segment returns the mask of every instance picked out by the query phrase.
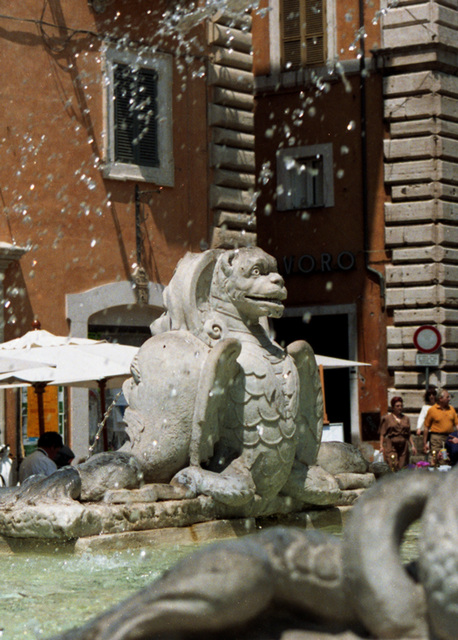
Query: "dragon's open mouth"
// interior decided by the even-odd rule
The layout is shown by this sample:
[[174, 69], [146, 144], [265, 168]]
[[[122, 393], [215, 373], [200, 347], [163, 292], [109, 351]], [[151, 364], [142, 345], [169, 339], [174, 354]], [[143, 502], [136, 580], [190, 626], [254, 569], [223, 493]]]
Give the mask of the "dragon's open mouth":
[[270, 297], [262, 296], [250, 295], [246, 295], [245, 298], [249, 300], [252, 300], [256, 302], [260, 302], [276, 304], [281, 304], [284, 298], [278, 297]]

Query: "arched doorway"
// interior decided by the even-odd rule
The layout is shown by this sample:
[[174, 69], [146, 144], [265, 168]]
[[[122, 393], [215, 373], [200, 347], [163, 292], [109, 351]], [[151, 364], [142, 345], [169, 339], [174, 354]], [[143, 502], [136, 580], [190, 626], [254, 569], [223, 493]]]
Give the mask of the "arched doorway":
[[[163, 286], [156, 283], [149, 283], [148, 304], [138, 304], [131, 284], [128, 280], [100, 286], [79, 294], [70, 294], [66, 295], [67, 313], [71, 335], [78, 337], [90, 337], [139, 346], [150, 336], [149, 325], [163, 313]], [[90, 435], [97, 423], [97, 415], [90, 408], [90, 393], [84, 389], [72, 388], [70, 396], [70, 440], [77, 459], [86, 456], [90, 442]]]

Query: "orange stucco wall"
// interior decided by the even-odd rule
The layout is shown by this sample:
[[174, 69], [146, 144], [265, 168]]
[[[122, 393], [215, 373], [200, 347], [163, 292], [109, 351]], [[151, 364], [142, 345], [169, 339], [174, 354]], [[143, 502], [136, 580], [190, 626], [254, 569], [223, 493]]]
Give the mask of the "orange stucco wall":
[[[361, 3], [359, 0], [345, 0], [345, 2], [340, 2], [336, 0], [335, 4], [336, 10], [336, 23], [337, 53], [340, 60], [352, 60], [355, 56], [355, 51], [354, 47], [359, 48], [359, 42], [357, 38], [362, 19], [364, 22], [364, 31], [366, 35], [364, 42], [366, 52], [372, 49], [376, 49], [380, 47], [380, 23], [379, 19], [380, 5], [379, 1], [369, 2], [365, 1]], [[360, 17], [360, 4], [363, 6], [364, 16]]]
[[[35, 315], [41, 320], [42, 327], [57, 333], [66, 333], [65, 294], [79, 292], [110, 282], [128, 279], [136, 260], [134, 182], [105, 180], [101, 168], [104, 156], [105, 130], [103, 107], [102, 36], [106, 34], [116, 38], [127, 32], [129, 40], [141, 46], [149, 42], [166, 3], [152, 0], [132, 11], [132, 2], [117, 2], [97, 16], [85, 2], [50, 1], [43, 16], [42, 33], [37, 23], [41, 17], [42, 5], [32, 0], [16, 3], [0, 0], [0, 13], [12, 19], [0, 18], [1, 33], [2, 85], [0, 108], [2, 163], [0, 167], [1, 207], [0, 240], [29, 248], [19, 263], [11, 266], [5, 279], [10, 302], [5, 319], [5, 340], [24, 333]], [[174, 56], [173, 145], [176, 186], [159, 189], [155, 184], [140, 183], [140, 190], [153, 192], [143, 196], [144, 265], [152, 281], [166, 285], [178, 260], [186, 250], [199, 250], [202, 242], [208, 241], [208, 209], [206, 83], [195, 71], [203, 64], [199, 56], [193, 62]], [[176, 52], [176, 41], [165, 36], [155, 39], [159, 51]]]

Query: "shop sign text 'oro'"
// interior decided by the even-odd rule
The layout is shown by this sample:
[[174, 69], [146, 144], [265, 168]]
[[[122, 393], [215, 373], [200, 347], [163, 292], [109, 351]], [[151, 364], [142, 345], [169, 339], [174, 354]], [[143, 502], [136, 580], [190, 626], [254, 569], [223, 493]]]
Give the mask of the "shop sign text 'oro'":
[[322, 253], [316, 257], [310, 254], [303, 254], [298, 257], [294, 256], [283, 256], [282, 263], [283, 272], [287, 275], [295, 273], [307, 275], [320, 273], [341, 272], [354, 270], [356, 262], [355, 255], [349, 251], [342, 251], [335, 257], [328, 253]]

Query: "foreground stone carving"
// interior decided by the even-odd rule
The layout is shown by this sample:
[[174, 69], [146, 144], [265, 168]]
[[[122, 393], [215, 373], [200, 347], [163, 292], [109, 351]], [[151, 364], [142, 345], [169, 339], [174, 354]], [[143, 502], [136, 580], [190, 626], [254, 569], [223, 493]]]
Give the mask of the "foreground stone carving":
[[[458, 571], [458, 507], [454, 497], [458, 489], [458, 468], [447, 476], [425, 472], [405, 473], [382, 480], [365, 494], [353, 509], [342, 541], [316, 531], [277, 527], [235, 541], [217, 544], [193, 554], [178, 564], [153, 584], [79, 630], [73, 630], [60, 636], [60, 640], [153, 640], [222, 639], [253, 640], [271, 640], [290, 637], [299, 640], [334, 638], [405, 638], [455, 640], [458, 626], [458, 593], [456, 579]], [[400, 562], [399, 547], [403, 531], [423, 513], [423, 528], [419, 560], [407, 572]]]

